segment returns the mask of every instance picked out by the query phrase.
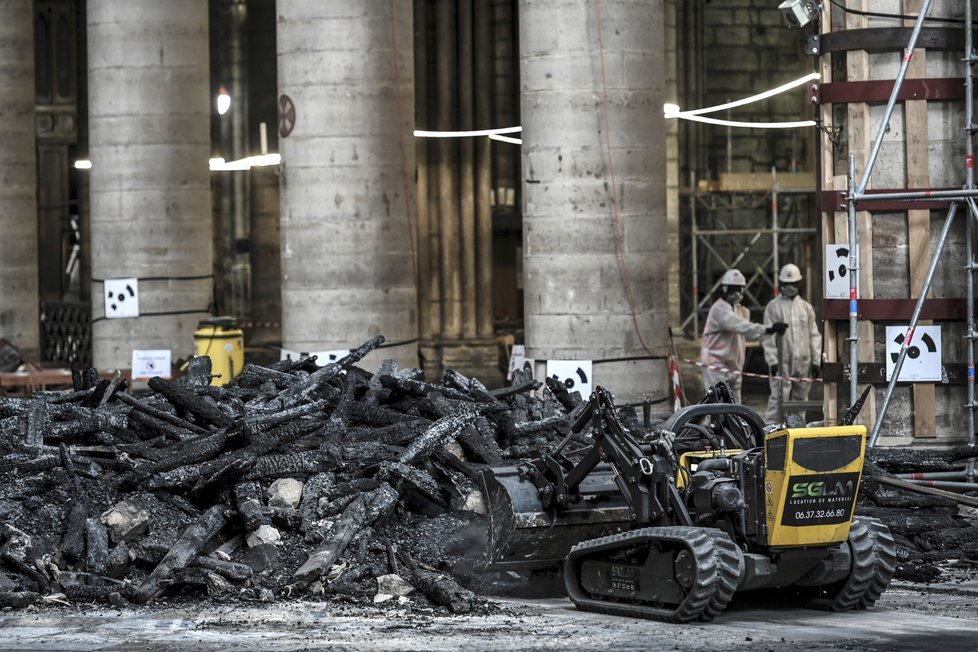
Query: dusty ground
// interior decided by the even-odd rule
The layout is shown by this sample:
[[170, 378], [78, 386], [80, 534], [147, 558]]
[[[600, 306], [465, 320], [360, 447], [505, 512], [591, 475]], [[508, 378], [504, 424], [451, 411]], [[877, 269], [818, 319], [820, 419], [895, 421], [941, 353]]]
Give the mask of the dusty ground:
[[67, 607], [36, 608], [0, 614], [0, 650], [194, 650], [198, 652], [229, 650], [424, 650], [431, 652], [445, 650], [731, 650], [937, 650], [941, 652], [974, 651], [978, 640], [978, 580], [961, 578], [932, 586], [895, 582], [873, 610], [837, 614], [799, 609], [781, 609], [769, 602], [740, 598], [712, 624], [675, 625], [579, 612], [566, 599], [494, 600], [475, 615], [457, 616], [409, 605], [382, 607], [313, 602], [242, 605], [159, 605], [141, 610]]

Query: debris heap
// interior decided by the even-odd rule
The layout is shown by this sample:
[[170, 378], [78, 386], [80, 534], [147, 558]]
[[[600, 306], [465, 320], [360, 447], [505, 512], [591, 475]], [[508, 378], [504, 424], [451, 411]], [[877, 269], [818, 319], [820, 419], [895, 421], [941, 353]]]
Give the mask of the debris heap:
[[[921, 448], [879, 448], [869, 451], [865, 466], [856, 513], [877, 517], [889, 527], [897, 544], [898, 560], [895, 577], [909, 581], [931, 582], [941, 577], [943, 566], [952, 565], [971, 570], [978, 568], [978, 528], [975, 524], [978, 513], [978, 499], [973, 491], [960, 494], [928, 486], [941, 483], [913, 479], [944, 474], [963, 475], [966, 461], [976, 457], [978, 450], [972, 445], [943, 449]], [[954, 483], [957, 489], [968, 489], [967, 483]]]
[[449, 370], [438, 383], [427, 382], [419, 369], [399, 369], [389, 360], [371, 374], [355, 364], [384, 341], [378, 336], [337, 362], [318, 367], [314, 358], [263, 367], [249, 364], [231, 384], [210, 386], [210, 358], [194, 358], [186, 375], [175, 381], [152, 378], [148, 395], [133, 397], [119, 381], [99, 381], [93, 369], [76, 373], [74, 392], [39, 392], [28, 398], [0, 397], [0, 606], [22, 606], [41, 600], [144, 604], [165, 597], [210, 595], [265, 600], [307, 595], [383, 600], [413, 596], [464, 613], [478, 603], [477, 596], [460, 582], [477, 589], [485, 526], [478, 476], [481, 467], [532, 454], [566, 436], [579, 399], [555, 384], [544, 400], [533, 393], [541, 384], [519, 375], [511, 386], [491, 392], [478, 381]]

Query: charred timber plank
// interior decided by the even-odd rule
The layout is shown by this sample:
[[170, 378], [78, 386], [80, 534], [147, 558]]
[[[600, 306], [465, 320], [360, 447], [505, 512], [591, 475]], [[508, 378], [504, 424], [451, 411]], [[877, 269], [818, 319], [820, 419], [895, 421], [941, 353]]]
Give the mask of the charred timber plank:
[[545, 382], [547, 387], [551, 392], [559, 403], [569, 412], [577, 408], [583, 401], [578, 392], [573, 395], [569, 393], [566, 386], [563, 382], [551, 377], [546, 377]]
[[86, 563], [88, 571], [99, 575], [105, 574], [108, 562], [109, 548], [109, 538], [107, 530], [98, 517], [93, 516], [87, 519], [85, 525], [86, 553]]
[[284, 388], [290, 386], [298, 380], [297, 376], [291, 373], [276, 370], [269, 367], [260, 366], [250, 363], [246, 363], [243, 368], [242, 373], [237, 380], [238, 385], [251, 386], [257, 386], [267, 382], [272, 382], [280, 388]]
[[54, 441], [81, 437], [87, 435], [95, 435], [101, 432], [113, 432], [125, 428], [128, 424], [128, 419], [121, 415], [104, 413], [94, 416], [81, 418], [66, 422], [59, 422], [48, 425], [46, 436]]
[[302, 451], [291, 453], [272, 455], [264, 455], [258, 458], [254, 466], [243, 475], [244, 479], [269, 479], [292, 476], [299, 476], [319, 473], [337, 468], [338, 462], [323, 451]]
[[31, 402], [28, 412], [25, 436], [25, 443], [28, 448], [38, 449], [42, 448], [45, 432], [48, 426], [49, 416], [48, 405], [42, 401], [36, 400]]
[[122, 402], [153, 417], [184, 429], [190, 430], [198, 434], [204, 434], [208, 432], [206, 429], [166, 412], [145, 404], [136, 398], [124, 393], [116, 393], [115, 397]]
[[968, 526], [958, 528], [936, 530], [920, 534], [916, 540], [934, 548], [946, 550], [967, 548], [975, 546], [978, 542], [978, 527]]
[[327, 400], [318, 400], [318, 401], [273, 413], [248, 416], [242, 420], [243, 428], [250, 434], [256, 434], [287, 423], [301, 417], [313, 415], [323, 412], [327, 406]]
[[263, 496], [261, 486], [257, 481], [247, 481], [236, 484], [233, 491], [236, 507], [243, 520], [246, 530], [252, 531], [269, 522], [266, 512], [262, 509], [263, 505], [262, 498]]
[[37, 603], [41, 601], [41, 596], [39, 593], [30, 591], [0, 591], [0, 608], [13, 608], [20, 609]]
[[417, 416], [398, 412], [380, 407], [375, 407], [358, 402], [354, 402], [349, 406], [348, 411], [351, 421], [377, 427], [389, 426], [418, 420]]
[[89, 506], [82, 501], [72, 506], [67, 519], [61, 546], [61, 551], [69, 561], [80, 561], [85, 552], [85, 527], [89, 514]]
[[232, 461], [220, 468], [205, 476], [201, 475], [190, 491], [190, 497], [199, 503], [216, 500], [220, 493], [234, 485], [237, 481], [255, 466], [256, 460], [255, 456], [246, 454]]
[[363, 402], [366, 407], [376, 407], [384, 400], [389, 392], [384, 388], [381, 377], [395, 374], [397, 370], [397, 360], [386, 359], [382, 361], [377, 370], [371, 377], [368, 382], [368, 388], [363, 398]]
[[299, 588], [306, 588], [314, 581], [326, 574], [360, 530], [388, 515], [394, 508], [398, 500], [398, 493], [387, 484], [383, 484], [372, 493], [359, 495], [344, 511], [340, 518], [336, 522], [331, 536], [321, 544], [305, 563], [296, 570], [293, 576], [294, 582]]
[[233, 419], [216, 405], [207, 400], [197, 396], [193, 390], [178, 383], [166, 380], [158, 376], [151, 378], [148, 382], [149, 387], [162, 395], [175, 406], [182, 410], [191, 414], [206, 423], [213, 424], [220, 428], [225, 428], [231, 425]]
[[190, 566], [214, 571], [219, 573], [229, 579], [240, 582], [251, 578], [253, 574], [252, 568], [244, 564], [217, 559], [209, 556], [197, 556], [190, 562]]
[[306, 536], [317, 529], [318, 513], [318, 500], [335, 482], [335, 474], [328, 472], [314, 474], [306, 483], [303, 488], [299, 511], [300, 522], [299, 529]]
[[140, 437], [144, 440], [159, 436], [163, 436], [173, 441], [188, 441], [205, 433], [178, 426], [168, 421], [164, 421], [142, 411], [132, 410], [129, 415], [129, 419], [131, 426]]
[[142, 469], [142, 473], [150, 475], [209, 460], [222, 450], [228, 442], [230, 435], [227, 430], [221, 430], [212, 434], [199, 437], [182, 445], [169, 456]]
[[524, 393], [537, 391], [541, 386], [540, 382], [532, 379], [512, 384], [508, 387], [491, 390], [490, 394], [499, 400], [511, 396]]
[[195, 523], [187, 529], [149, 576], [140, 584], [133, 597], [133, 601], [138, 604], [146, 604], [158, 595], [163, 589], [167, 579], [175, 569], [184, 567], [197, 556], [203, 547], [226, 523], [223, 505], [214, 505]]
[[433, 392], [439, 392], [446, 397], [462, 401], [473, 402], [474, 400], [471, 396], [450, 388], [422, 381], [408, 379], [395, 376], [385, 376], [380, 379], [386, 388], [402, 393], [415, 396], [427, 396]]
[[60, 455], [51, 455], [29, 456], [22, 453], [13, 453], [0, 458], [0, 472], [9, 471], [15, 469], [24, 472], [32, 472], [48, 470], [60, 466], [61, 462]]
[[[154, 491], [158, 490], [177, 491], [184, 491], [188, 490], [198, 482], [200, 478], [200, 465], [192, 464], [153, 474], [144, 481], [145, 488]], [[140, 471], [137, 466], [137, 473]]]
[[408, 449], [398, 460], [401, 464], [412, 464], [429, 453], [436, 446], [442, 445], [458, 437], [462, 431], [473, 423], [479, 414], [471, 411], [471, 413], [442, 417], [426, 430], [424, 434], [410, 445]]
[[964, 445], [946, 449], [928, 448], [874, 448], [867, 452], [867, 457], [884, 469], [893, 473], [899, 473], [919, 471], [930, 471], [949, 470], [953, 469], [953, 463], [978, 456], [978, 446]]
[[384, 462], [381, 466], [381, 477], [390, 482], [390, 478], [396, 478], [402, 480], [405, 484], [414, 489], [427, 499], [438, 506], [444, 508], [448, 508], [448, 503], [442, 495], [437, 481], [426, 472], [420, 469], [404, 464], [396, 462]]
[[165, 491], [155, 491], [154, 496], [160, 500], [172, 506], [191, 517], [195, 519], [201, 517], [203, 511], [182, 496]]
[[881, 508], [877, 507], [869, 509], [857, 506], [856, 513], [870, 515], [881, 520], [894, 532], [907, 537], [912, 537], [930, 531], [965, 527], [967, 524], [952, 514], [941, 513], [936, 510], [918, 510], [895, 508]]
[[492, 423], [484, 417], [478, 417], [473, 425], [465, 429], [460, 435], [458, 440], [466, 452], [489, 465], [500, 465], [503, 461], [502, 452], [499, 446]]
[[336, 376], [346, 368], [352, 366], [384, 341], [384, 336], [378, 336], [353, 350], [346, 356], [334, 363], [330, 363], [318, 369], [307, 378], [297, 382], [287, 389], [280, 393], [279, 397], [282, 401], [284, 406], [288, 407], [300, 401], [306, 396], [320, 387]]
[[547, 430], [556, 430], [565, 434], [568, 432], [572, 420], [570, 415], [565, 414], [563, 415], [555, 415], [536, 421], [528, 421], [515, 424], [513, 431], [514, 437], [527, 436]]
[[880, 477], [876, 479], [881, 483], [900, 488], [925, 494], [947, 498], [957, 503], [974, 507], [978, 507], [978, 498], [957, 494], [953, 492], [906, 482], [895, 478], [885, 477]]
[[475, 593], [461, 586], [450, 576], [446, 574], [432, 571], [422, 568], [418, 568], [412, 572], [412, 584], [429, 599], [436, 604], [447, 607], [453, 613], [470, 613], [478, 602]]

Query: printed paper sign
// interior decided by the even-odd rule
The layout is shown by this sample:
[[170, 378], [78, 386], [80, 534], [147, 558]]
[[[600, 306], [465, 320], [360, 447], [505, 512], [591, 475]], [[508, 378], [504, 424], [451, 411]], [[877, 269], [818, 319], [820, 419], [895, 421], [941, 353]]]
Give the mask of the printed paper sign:
[[297, 361], [301, 360], [303, 357], [301, 353], [297, 351], [293, 351], [284, 349], [280, 349], [280, 361], [286, 360]]
[[105, 312], [105, 318], [118, 318], [139, 317], [138, 290], [138, 280], [134, 278], [117, 278], [115, 279], [106, 279], [103, 283], [104, 288]]
[[586, 401], [592, 392], [592, 360], [547, 360], [547, 376], [563, 383], [569, 392], [580, 392], [581, 397]]
[[[849, 260], [850, 250], [848, 244], [836, 244], [834, 245], [826, 245], [825, 264], [825, 299], [850, 299]], [[858, 261], [858, 245], [856, 245], [856, 252]], [[857, 277], [857, 294], [858, 292], [858, 275]]]
[[[907, 347], [907, 352], [898, 378], [899, 382], [942, 382], [942, 372], [941, 327], [937, 325], [929, 325], [916, 328]], [[908, 326], [886, 326], [886, 380], [890, 380], [907, 334]]]
[[146, 380], [158, 376], [165, 379], [171, 378], [171, 350], [167, 349], [162, 350], [133, 350], [131, 366], [133, 380]]
[[340, 350], [321, 351], [315, 352], [310, 352], [307, 356], [317, 356], [316, 364], [320, 367], [324, 366], [330, 363], [334, 363], [351, 353], [349, 349], [342, 349]]
[[[513, 344], [511, 351], [507, 375], [507, 380], [511, 381], [515, 372], [521, 369], [526, 369], [525, 363], [527, 360], [525, 356], [525, 345]], [[529, 370], [533, 372], [532, 361]]]

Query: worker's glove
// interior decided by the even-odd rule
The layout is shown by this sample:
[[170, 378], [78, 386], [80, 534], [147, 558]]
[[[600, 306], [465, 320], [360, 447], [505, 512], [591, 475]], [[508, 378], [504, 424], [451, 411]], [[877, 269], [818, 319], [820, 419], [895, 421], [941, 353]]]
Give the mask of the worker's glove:
[[779, 366], [776, 364], [769, 366], [769, 375], [773, 377], [774, 377], [778, 376]]
[[784, 335], [788, 328], [788, 324], [781, 322], [775, 322], [766, 328], [766, 333], [770, 334], [775, 333], [779, 335]]
[[821, 365], [818, 363], [813, 363], [811, 371], [811, 377], [815, 379], [820, 378], [821, 374]]

